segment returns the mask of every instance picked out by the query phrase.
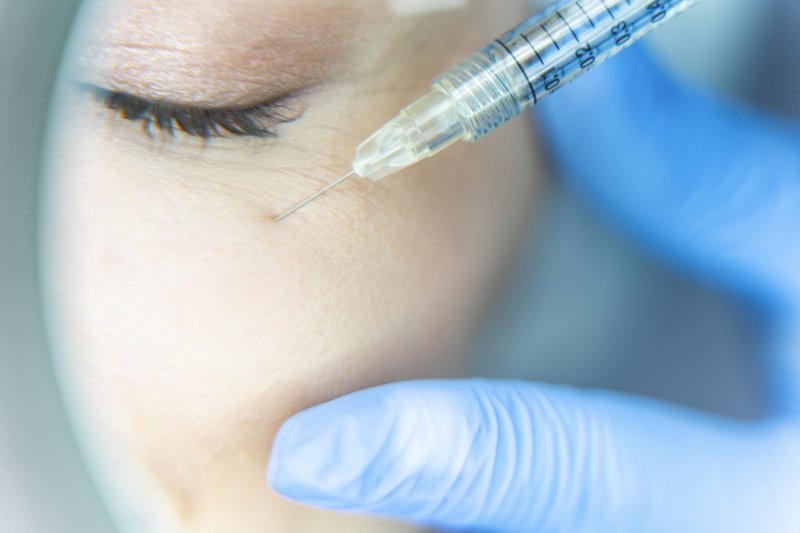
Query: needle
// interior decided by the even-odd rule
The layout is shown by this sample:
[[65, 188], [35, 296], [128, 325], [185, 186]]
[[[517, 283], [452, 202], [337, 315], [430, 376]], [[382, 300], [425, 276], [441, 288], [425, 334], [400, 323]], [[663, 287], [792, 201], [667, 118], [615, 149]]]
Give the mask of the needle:
[[334, 189], [357, 174], [353, 170], [350, 173], [338, 179], [310, 197], [302, 201], [298, 204], [274, 219], [278, 223], [316, 200], [320, 197]]

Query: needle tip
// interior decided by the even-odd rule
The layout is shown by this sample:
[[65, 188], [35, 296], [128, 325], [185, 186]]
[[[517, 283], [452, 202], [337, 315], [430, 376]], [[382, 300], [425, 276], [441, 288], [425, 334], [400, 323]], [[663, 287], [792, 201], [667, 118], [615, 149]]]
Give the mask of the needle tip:
[[283, 213], [274, 218], [275, 222], [279, 222], [287, 218], [291, 215], [295, 213], [316, 200], [320, 197], [334, 189], [357, 174], [353, 170], [351, 172], [332, 182], [324, 188]]

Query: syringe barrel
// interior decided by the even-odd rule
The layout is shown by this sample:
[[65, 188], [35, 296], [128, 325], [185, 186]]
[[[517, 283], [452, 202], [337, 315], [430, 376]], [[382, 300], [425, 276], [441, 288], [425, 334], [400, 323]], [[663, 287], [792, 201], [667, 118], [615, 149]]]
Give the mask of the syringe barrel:
[[435, 79], [432, 92], [405, 109], [358, 148], [352, 169], [359, 175], [375, 181], [437, 153], [459, 140], [475, 141], [517, 116], [585, 72], [615, 55], [648, 33], [694, 4], [698, 0], [571, 0], [558, 2], [549, 9], [525, 22]]
[[437, 78], [433, 86], [448, 93], [457, 103], [456, 107], [465, 124], [466, 140], [475, 141], [536, 104], [586, 71], [610, 58], [693, 4], [697, 0], [579, 0], [557, 3], [551, 10], [530, 19]]

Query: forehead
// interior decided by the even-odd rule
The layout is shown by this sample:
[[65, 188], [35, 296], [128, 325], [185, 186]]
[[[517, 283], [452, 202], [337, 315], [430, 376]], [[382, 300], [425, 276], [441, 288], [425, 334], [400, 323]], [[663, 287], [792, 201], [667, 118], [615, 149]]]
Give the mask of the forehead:
[[[93, 2], [94, 14], [111, 27], [97, 28], [103, 34], [115, 33], [130, 37], [139, 37], [156, 34], [176, 42], [184, 42], [200, 38], [206, 39], [229, 38], [234, 32], [224, 30], [231, 25], [248, 32], [257, 28], [267, 33], [281, 31], [286, 28], [335, 29], [343, 25], [350, 26], [365, 14], [373, 13], [383, 3], [379, 0], [101, 0]], [[183, 34], [179, 37], [173, 30]]]

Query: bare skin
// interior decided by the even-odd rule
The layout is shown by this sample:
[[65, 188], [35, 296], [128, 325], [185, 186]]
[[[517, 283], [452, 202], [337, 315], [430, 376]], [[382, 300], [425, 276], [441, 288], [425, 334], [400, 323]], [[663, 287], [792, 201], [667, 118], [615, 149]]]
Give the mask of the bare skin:
[[[463, 364], [459, 353], [509, 259], [534, 200], [538, 165], [531, 128], [519, 120], [476, 145], [462, 146], [376, 185], [354, 180], [288, 220], [276, 224], [272, 217], [347, 170], [355, 145], [391, 115], [426, 91], [432, 78], [525, 16], [522, 2], [471, 2], [423, 16], [398, 16], [397, 5], [378, 0], [104, 0], [87, 12], [76, 36], [76, 64], [62, 86], [61, 114], [54, 130], [46, 195], [46, 275], [63, 382], [84, 444], [113, 512], [130, 531], [193, 532], [376, 531], [374, 521], [297, 507], [271, 493], [264, 482], [271, 440], [283, 420], [301, 409], [357, 389], [401, 379], [460, 376]], [[276, 126], [277, 139], [215, 138], [207, 142], [178, 132], [174, 138], [154, 130], [150, 138], [138, 123], [117, 117], [75, 82], [80, 82], [146, 99], [209, 108], [250, 106], [278, 99], [299, 113], [296, 121]], [[380, 524], [380, 531], [405, 531], [405, 526]]]

